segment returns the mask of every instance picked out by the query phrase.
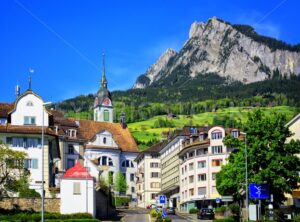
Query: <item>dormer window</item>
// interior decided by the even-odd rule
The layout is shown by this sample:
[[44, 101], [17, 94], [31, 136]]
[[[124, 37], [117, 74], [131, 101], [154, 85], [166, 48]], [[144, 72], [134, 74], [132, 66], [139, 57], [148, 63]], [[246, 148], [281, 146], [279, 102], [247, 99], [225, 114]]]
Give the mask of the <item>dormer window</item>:
[[199, 141], [204, 141], [204, 134], [200, 134], [199, 137]]
[[107, 140], [105, 136], [103, 139], [103, 144], [106, 144]]
[[239, 131], [237, 130], [233, 130], [231, 133], [232, 137], [237, 138], [239, 137]]
[[26, 106], [28, 106], [32, 107], [33, 106], [33, 102], [32, 101], [28, 101], [26, 104]]
[[32, 116], [24, 116], [24, 125], [35, 125], [36, 123], [36, 117]]
[[213, 131], [211, 134], [211, 139], [214, 140], [218, 139], [222, 139], [222, 132], [220, 131]]
[[78, 132], [74, 129], [71, 129], [67, 130], [67, 132], [68, 136], [72, 138], [76, 138], [76, 133]]

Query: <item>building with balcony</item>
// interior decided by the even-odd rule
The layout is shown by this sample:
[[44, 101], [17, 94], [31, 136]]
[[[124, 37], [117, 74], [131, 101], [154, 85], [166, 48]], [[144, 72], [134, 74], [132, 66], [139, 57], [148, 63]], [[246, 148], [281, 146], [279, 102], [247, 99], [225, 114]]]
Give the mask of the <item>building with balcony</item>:
[[233, 149], [224, 145], [223, 140], [226, 135], [230, 134], [234, 137], [240, 137], [240, 133], [238, 129], [226, 129], [220, 126], [210, 127], [211, 128], [205, 127], [197, 128], [195, 133], [185, 140], [183, 141], [182, 148], [178, 154], [180, 161], [180, 210], [187, 211], [192, 208], [201, 208], [211, 206], [215, 207], [216, 203], [215, 202], [216, 198], [222, 198], [219, 194], [216, 188], [216, 174], [221, 170], [221, 166], [227, 162], [227, 157]]
[[157, 203], [158, 194], [161, 190], [161, 165], [160, 156], [159, 152], [161, 148], [161, 143], [159, 143], [142, 152], [137, 156], [135, 160], [137, 163], [137, 171], [136, 176], [137, 180], [136, 183], [137, 191], [138, 207], [146, 208], [149, 205]]

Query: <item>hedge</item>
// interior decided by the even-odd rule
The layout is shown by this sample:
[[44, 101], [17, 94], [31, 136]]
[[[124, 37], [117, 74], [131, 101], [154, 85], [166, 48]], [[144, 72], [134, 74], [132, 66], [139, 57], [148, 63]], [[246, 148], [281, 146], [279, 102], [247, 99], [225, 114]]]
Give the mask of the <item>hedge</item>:
[[191, 208], [189, 211], [190, 214], [196, 214], [200, 211], [196, 208]]
[[118, 207], [123, 206], [131, 201], [129, 197], [116, 196], [115, 198], [113, 195], [112, 200], [112, 205]]
[[227, 218], [218, 219], [214, 219], [213, 222], [235, 222], [234, 218], [230, 217], [225, 217]]

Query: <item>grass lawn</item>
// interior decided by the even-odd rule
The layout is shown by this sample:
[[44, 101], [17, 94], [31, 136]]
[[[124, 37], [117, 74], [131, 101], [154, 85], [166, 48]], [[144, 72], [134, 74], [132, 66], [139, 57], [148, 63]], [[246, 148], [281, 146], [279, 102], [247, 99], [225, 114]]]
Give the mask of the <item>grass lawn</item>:
[[[233, 107], [229, 108], [219, 109], [215, 112], [208, 112], [187, 116], [189, 115], [179, 115], [178, 118], [168, 119], [173, 122], [174, 127], [170, 128], [155, 128], [154, 125], [156, 121], [160, 118], [168, 118], [164, 115], [160, 116], [156, 116], [147, 120], [128, 124], [129, 129], [133, 135], [133, 137], [140, 141], [147, 142], [156, 139], [160, 140], [165, 137], [165, 133], [173, 130], [177, 128], [181, 128], [186, 125], [192, 125], [199, 126], [208, 125], [212, 125], [213, 121], [215, 117], [222, 118], [228, 118], [228, 116], [236, 120], [239, 120], [243, 123], [245, 123], [247, 119], [247, 114], [256, 108], [248, 107]], [[269, 114], [272, 112], [276, 112], [285, 114], [289, 120], [300, 110], [294, 107], [284, 106], [278, 106], [276, 107], [266, 107], [260, 108], [264, 113]], [[147, 149], [147, 146], [143, 145], [138, 147], [142, 150]]]

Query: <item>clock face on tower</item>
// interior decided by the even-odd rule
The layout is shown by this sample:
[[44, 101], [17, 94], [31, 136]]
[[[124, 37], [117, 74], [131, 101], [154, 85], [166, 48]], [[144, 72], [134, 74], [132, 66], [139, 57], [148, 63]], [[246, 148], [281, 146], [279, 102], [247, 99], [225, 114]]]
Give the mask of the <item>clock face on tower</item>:
[[103, 104], [105, 105], [109, 105], [110, 103], [110, 99], [106, 98], [103, 100]]

